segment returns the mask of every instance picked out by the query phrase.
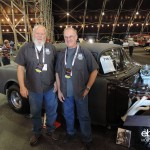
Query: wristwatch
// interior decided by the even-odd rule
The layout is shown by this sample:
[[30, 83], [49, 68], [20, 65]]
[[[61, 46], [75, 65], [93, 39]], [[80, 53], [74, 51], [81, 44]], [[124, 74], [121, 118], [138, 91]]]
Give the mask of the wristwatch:
[[88, 90], [89, 92], [90, 88], [89, 86], [88, 86], [86, 86], [86, 90]]

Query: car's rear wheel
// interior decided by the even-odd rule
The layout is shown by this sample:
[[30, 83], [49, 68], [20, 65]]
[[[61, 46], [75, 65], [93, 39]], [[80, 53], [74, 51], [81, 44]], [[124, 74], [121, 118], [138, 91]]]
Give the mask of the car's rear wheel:
[[19, 91], [20, 91], [18, 86], [17, 85], [13, 85], [9, 87], [8, 90], [7, 95], [8, 103], [9, 103], [11, 108], [15, 111], [19, 113], [25, 113], [29, 112], [29, 103], [27, 99], [22, 97], [23, 96], [21, 96]]

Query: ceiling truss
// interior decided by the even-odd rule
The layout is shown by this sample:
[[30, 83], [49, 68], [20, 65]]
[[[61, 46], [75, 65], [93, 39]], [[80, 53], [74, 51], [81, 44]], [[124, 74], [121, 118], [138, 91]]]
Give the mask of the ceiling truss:
[[111, 36], [112, 38], [115, 31], [115, 29], [117, 25], [120, 14], [124, 4], [125, 0], [121, 0], [120, 5], [117, 11], [117, 13], [115, 17], [112, 30]]
[[[30, 41], [32, 36], [32, 31], [33, 25], [31, 26], [29, 10], [32, 9], [35, 17], [34, 20], [35, 20], [35, 24], [43, 24], [47, 29], [47, 38], [52, 40], [53, 42], [54, 32], [50, 30], [52, 30], [54, 25], [52, 15], [52, 0], [10, 0], [7, 4], [4, 0], [0, 0], [0, 11], [3, 16], [7, 21], [9, 26], [10, 26], [14, 36], [14, 40], [16, 44], [17, 44], [19, 40], [17, 35], [20, 35], [24, 40], [24, 42]], [[19, 12], [20, 16], [20, 19], [19, 17], [16, 23], [15, 19], [17, 15], [14, 11], [14, 10], [18, 10], [16, 11]], [[10, 15], [9, 13], [8, 15], [4, 8], [6, 6], [11, 9]], [[19, 30], [18, 26], [20, 25], [23, 26], [24, 30], [23, 32]], [[0, 32], [2, 33], [2, 29]], [[23, 21], [24, 23], [21, 22]]]
[[[94, 35], [96, 39], [98, 39], [102, 33], [101, 31], [102, 29], [102, 25], [106, 25], [110, 24], [106, 22], [105, 21], [106, 16], [103, 14], [108, 12], [108, 9], [106, 9], [108, 5], [106, 4], [110, 1], [108, 0], [103, 0], [98, 11], [99, 14], [96, 22], [91, 22], [88, 20], [88, 16], [90, 19], [89, 12], [90, 2], [87, 0], [83, 0], [79, 2], [78, 3], [74, 8], [69, 8], [72, 1], [68, 0], [67, 1], [66, 9], [64, 9], [57, 5], [54, 0], [0, 0], [0, 15], [7, 21], [7, 25], [5, 24], [0, 20], [0, 33], [1, 37], [0, 37], [2, 40], [2, 38], [3, 30], [2, 32], [3, 27], [9, 26], [13, 35], [15, 43], [18, 43], [19, 39], [17, 38], [21, 37], [25, 41], [23, 42], [29, 41], [31, 40], [32, 34], [32, 29], [35, 23], [36, 24], [43, 24], [47, 29], [47, 38], [51, 40], [53, 43], [55, 36], [54, 31], [57, 32], [57, 34], [58, 40], [62, 35], [62, 30], [60, 34], [60, 31], [58, 29], [61, 25], [65, 26], [66, 25], [75, 26], [79, 25], [78, 29], [77, 30], [80, 36], [80, 37], [84, 38], [87, 34], [86, 31], [90, 25], [95, 24], [97, 31], [94, 32], [96, 33], [91, 33], [91, 35], [93, 34]], [[141, 6], [144, 1], [142, 0], [137, 0], [137, 3], [135, 8], [131, 10], [129, 14], [131, 14], [129, 17], [128, 21], [126, 23], [128, 24], [125, 29], [125, 33], [126, 35], [130, 35], [132, 31], [132, 25], [137, 22], [136, 21], [135, 19], [137, 14], [136, 13], [140, 10]], [[112, 22], [111, 21], [112, 28], [110, 32], [109, 31], [110, 36], [114, 36], [115, 33], [116, 35], [117, 26], [120, 22], [121, 14], [124, 10], [124, 3], [128, 1], [124, 0], [121, 0], [117, 10], [114, 11], [114, 18]], [[142, 22], [142, 25], [139, 32], [141, 34], [148, 28], [147, 24], [149, 24], [150, 20], [150, 11], [147, 11], [145, 17]], [[54, 19], [52, 9], [52, 5], [58, 8], [58, 12], [64, 14], [68, 12], [70, 15], [66, 15], [62, 16], [59, 20], [55, 21], [54, 25]], [[79, 6], [81, 9], [81, 7], [84, 3], [84, 11], [78, 12]], [[74, 14], [76, 13], [80, 13], [80, 16], [84, 17], [82, 18], [78, 18], [79, 14], [76, 16], [70, 14]], [[17, 15], [16, 11], [16, 9], [19, 14], [19, 16], [15, 22], [15, 20]], [[8, 7], [11, 11], [8, 13], [5, 7]], [[20, 25], [25, 30], [23, 31], [19, 30]], [[31, 20], [32, 17], [34, 21], [34, 24]], [[62, 21], [66, 18], [66, 22]], [[55, 26], [55, 30], [54, 30], [54, 26]], [[0, 41], [0, 42], [1, 43], [3, 40]]]
[[133, 24], [134, 20], [136, 16], [136, 13], [139, 11], [141, 4], [142, 6], [143, 0], [139, 0], [136, 6], [136, 7], [133, 12], [129, 22], [128, 25], [126, 32], [126, 36], [127, 35], [131, 34], [129, 33], [130, 29]]

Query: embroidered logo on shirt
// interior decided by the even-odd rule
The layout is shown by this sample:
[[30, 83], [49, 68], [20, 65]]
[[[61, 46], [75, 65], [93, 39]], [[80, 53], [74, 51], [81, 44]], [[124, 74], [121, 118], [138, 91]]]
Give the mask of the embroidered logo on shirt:
[[45, 52], [47, 55], [50, 55], [51, 51], [47, 48], [46, 47]]
[[83, 60], [83, 56], [82, 53], [79, 53], [77, 57], [79, 60]]

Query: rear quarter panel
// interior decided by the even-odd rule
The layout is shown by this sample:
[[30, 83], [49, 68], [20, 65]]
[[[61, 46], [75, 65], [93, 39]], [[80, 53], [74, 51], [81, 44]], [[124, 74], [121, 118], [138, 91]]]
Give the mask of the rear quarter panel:
[[14, 84], [18, 84], [17, 77], [17, 66], [16, 64], [14, 65], [9, 65], [0, 67], [0, 93], [5, 94], [6, 94], [7, 88]]

